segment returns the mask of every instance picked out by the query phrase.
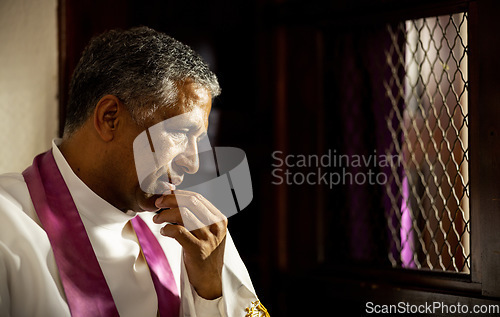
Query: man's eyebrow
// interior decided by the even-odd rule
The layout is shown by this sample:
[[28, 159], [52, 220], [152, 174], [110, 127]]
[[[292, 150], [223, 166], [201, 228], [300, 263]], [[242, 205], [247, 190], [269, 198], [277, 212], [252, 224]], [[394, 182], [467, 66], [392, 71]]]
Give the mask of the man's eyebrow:
[[183, 128], [190, 130], [190, 131], [199, 129], [199, 126], [194, 123], [190, 123], [183, 125]]
[[198, 130], [204, 131], [202, 132], [205, 133], [207, 129], [206, 129], [205, 125], [199, 125], [195, 123], [189, 123], [185, 125], [182, 127], [189, 130], [189, 132], [199, 131]]
[[168, 129], [174, 129], [179, 130], [183, 129], [188, 130], [193, 130], [198, 129], [198, 126], [194, 123], [177, 122], [173, 121], [169, 122], [170, 119], [166, 119], [168, 120], [164, 120], [165, 126]]
[[185, 120], [170, 120], [173, 118], [169, 118], [171, 119], [164, 120], [164, 127], [168, 130], [179, 130], [177, 131], [183, 130], [189, 133], [193, 133], [199, 131], [206, 131], [207, 129], [204, 123], [199, 124], [201, 123]]

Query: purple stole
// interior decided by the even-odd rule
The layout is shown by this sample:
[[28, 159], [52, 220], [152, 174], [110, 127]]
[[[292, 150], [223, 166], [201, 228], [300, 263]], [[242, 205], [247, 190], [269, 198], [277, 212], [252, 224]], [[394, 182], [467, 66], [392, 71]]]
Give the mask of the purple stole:
[[[50, 150], [35, 157], [32, 166], [28, 167], [23, 173], [35, 210], [48, 237], [53, 251], [69, 307], [72, 316], [119, 316], [117, 309], [77, 209]], [[166, 257], [156, 238], [141, 218], [137, 216], [131, 221], [149, 267], [159, 303], [158, 311], [161, 317], [179, 317], [180, 300], [174, 277]]]

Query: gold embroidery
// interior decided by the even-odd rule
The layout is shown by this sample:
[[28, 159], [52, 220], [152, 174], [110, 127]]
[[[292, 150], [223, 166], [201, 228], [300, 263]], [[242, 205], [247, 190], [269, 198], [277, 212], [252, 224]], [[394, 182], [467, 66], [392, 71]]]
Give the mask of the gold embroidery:
[[245, 316], [246, 317], [270, 317], [270, 316], [266, 308], [258, 300], [254, 302], [253, 301], [251, 306], [245, 309], [247, 313]]

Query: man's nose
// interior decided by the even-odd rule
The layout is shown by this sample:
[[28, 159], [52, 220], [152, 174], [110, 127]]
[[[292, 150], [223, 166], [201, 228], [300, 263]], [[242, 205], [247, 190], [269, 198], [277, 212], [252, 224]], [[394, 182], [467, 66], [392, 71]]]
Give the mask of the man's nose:
[[177, 157], [175, 161], [177, 165], [181, 167], [185, 173], [192, 174], [196, 173], [199, 169], [199, 156], [197, 143], [195, 139], [194, 139], [189, 142], [187, 147], [185, 151], [179, 155]]

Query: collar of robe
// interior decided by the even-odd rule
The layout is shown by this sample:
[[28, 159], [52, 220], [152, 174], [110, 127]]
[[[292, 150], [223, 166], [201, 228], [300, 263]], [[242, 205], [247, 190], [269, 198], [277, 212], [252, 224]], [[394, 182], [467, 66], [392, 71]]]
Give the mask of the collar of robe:
[[[44, 229], [48, 236], [53, 252], [70, 311], [72, 316], [119, 316], [117, 309], [75, 204], [54, 159], [52, 151], [48, 151], [35, 157], [32, 165], [26, 169], [23, 173], [36, 212]], [[157, 240], [149, 228], [140, 217], [136, 216], [131, 221], [147, 263], [150, 269], [152, 279], [158, 298], [158, 309], [160, 317], [179, 317], [180, 299], [174, 277], [167, 259]]]

